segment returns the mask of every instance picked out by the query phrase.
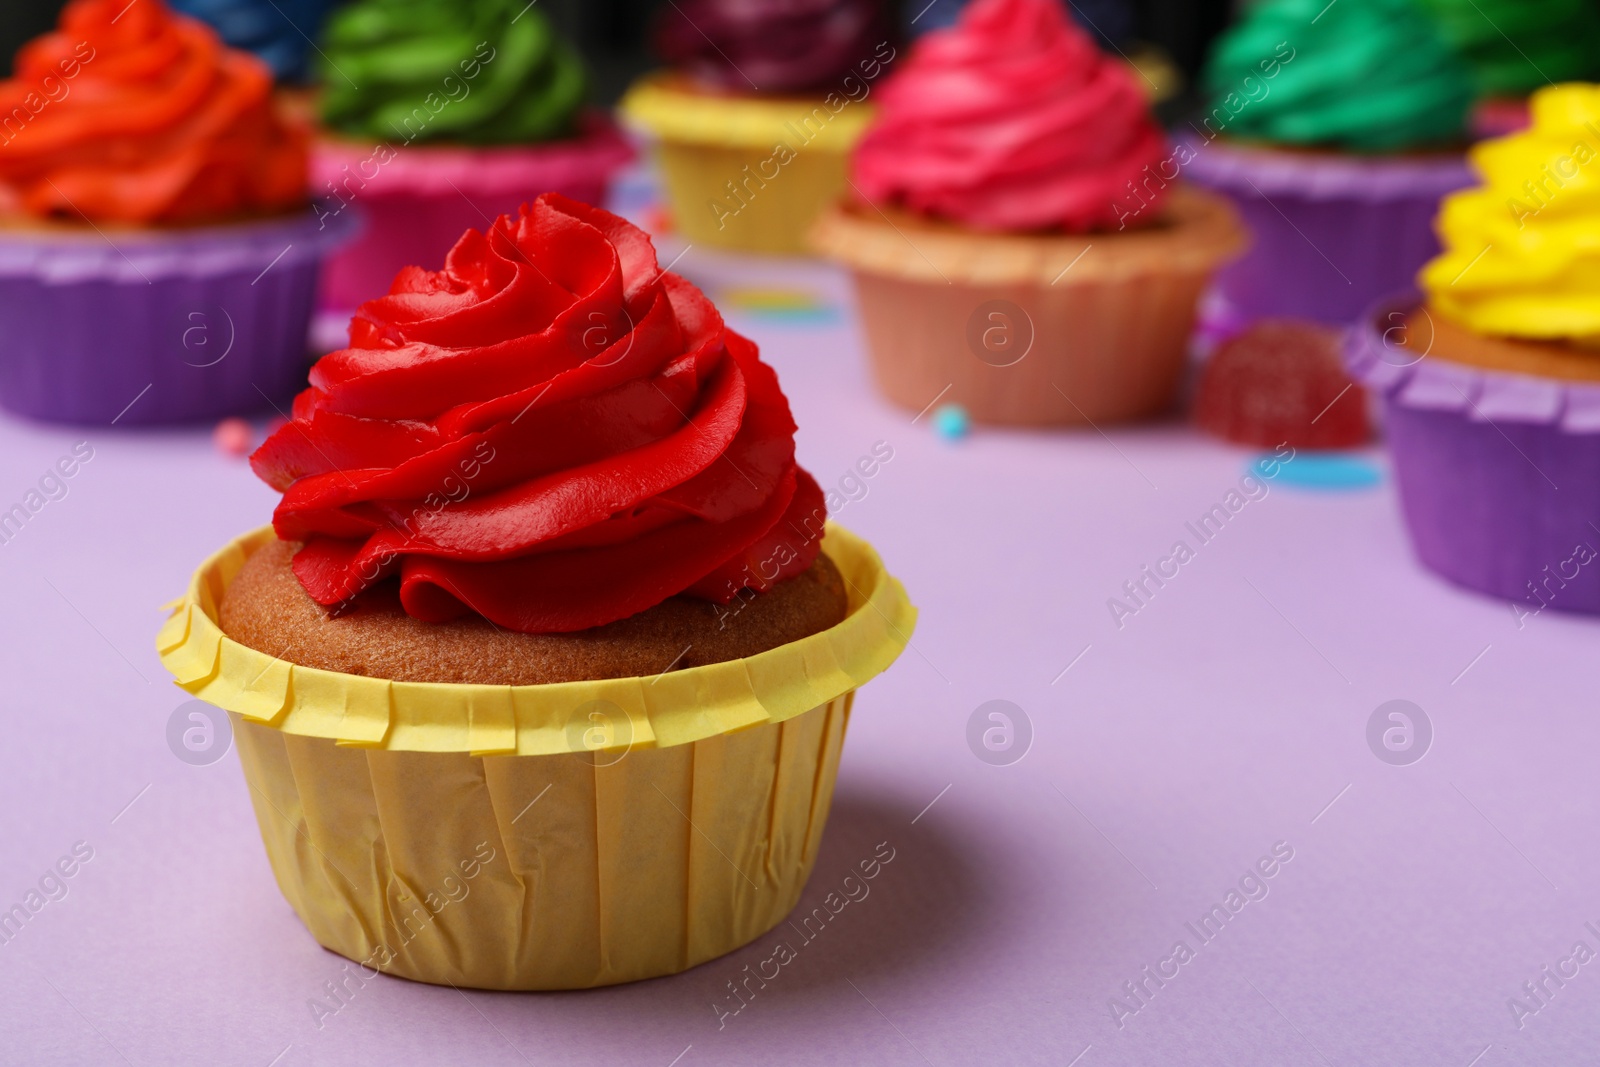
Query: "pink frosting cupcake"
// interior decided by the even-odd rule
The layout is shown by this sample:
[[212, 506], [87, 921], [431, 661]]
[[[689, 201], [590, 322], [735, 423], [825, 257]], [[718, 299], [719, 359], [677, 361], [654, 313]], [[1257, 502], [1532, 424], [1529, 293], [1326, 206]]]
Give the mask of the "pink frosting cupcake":
[[[1053, 0], [974, 0], [954, 27], [925, 35], [881, 91], [879, 116], [852, 158], [854, 197], [836, 206], [812, 232], [818, 248], [853, 270], [875, 378], [889, 399], [917, 411], [939, 400], [961, 404], [978, 421], [1033, 424], [1096, 422], [1149, 416], [1170, 406], [1180, 378], [1198, 297], [1215, 267], [1242, 247], [1242, 232], [1222, 198], [1184, 188], [1158, 176], [1170, 150], [1130, 69], [1099, 50]], [[1148, 186], [1147, 207], [1135, 213], [1126, 206], [1129, 185]]]

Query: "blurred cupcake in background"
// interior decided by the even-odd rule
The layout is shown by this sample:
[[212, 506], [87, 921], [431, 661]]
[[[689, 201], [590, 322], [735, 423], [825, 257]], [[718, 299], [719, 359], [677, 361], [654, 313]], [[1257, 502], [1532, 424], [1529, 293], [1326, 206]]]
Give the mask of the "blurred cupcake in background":
[[173, 9], [201, 20], [212, 26], [228, 46], [249, 52], [266, 62], [279, 82], [302, 83], [309, 73], [307, 61], [331, 0], [170, 0]]
[[0, 362], [0, 404], [13, 412], [54, 421], [131, 424], [209, 419], [287, 399], [305, 383], [308, 326], [320, 258], [348, 235], [350, 220], [319, 221], [307, 205], [306, 134], [274, 110], [271, 72], [255, 57], [223, 47], [209, 26], [171, 13], [160, 0], [72, 0], [62, 12], [59, 28], [27, 44], [17, 55], [14, 76], [0, 86], [0, 313], [7, 358]]
[[1480, 98], [1473, 117], [1474, 131], [1483, 137], [1503, 134], [1528, 124], [1526, 95], [1546, 84], [1600, 76], [1600, 9], [1590, 0], [1424, 0], [1446, 39], [1464, 55], [1473, 70]]
[[1226, 199], [1175, 183], [1177, 162], [1131, 70], [1096, 47], [1053, 0], [974, 0], [954, 27], [924, 35], [881, 91], [879, 116], [852, 158], [855, 192], [820, 218], [813, 235], [818, 248], [853, 271], [875, 379], [888, 398], [915, 412], [939, 401], [961, 405], [980, 423], [1064, 424], [1130, 419], [1159, 413], [1171, 405], [1182, 373], [1198, 298], [1217, 266], [1242, 248], [1243, 233]]
[[[1136, 12], [1128, 0], [1062, 0], [1063, 5], [1078, 24], [1090, 33], [1099, 46], [1124, 58], [1134, 69], [1153, 102], [1159, 104], [1171, 99], [1184, 89], [1184, 77], [1178, 63], [1158, 45], [1135, 38]], [[923, 0], [900, 6], [900, 16], [908, 38], [951, 26], [958, 20], [965, 5], [964, 0], [940, 0], [936, 4]]]
[[674, 69], [648, 75], [633, 86], [620, 105], [626, 119], [654, 141], [674, 224], [690, 242], [751, 251], [794, 254], [806, 251], [805, 231], [817, 214], [846, 188], [846, 158], [871, 116], [870, 95], [899, 55], [883, 0], [685, 0], [663, 9], [656, 33], [657, 48]]
[[606, 114], [587, 105], [587, 78], [579, 56], [525, 0], [357, 0], [329, 16], [321, 44], [322, 118], [325, 129], [312, 151], [313, 189], [333, 199], [335, 214], [355, 203], [369, 222], [359, 241], [330, 261], [323, 289], [323, 305], [346, 310], [385, 290], [403, 267], [433, 260], [468, 228], [478, 228], [549, 190], [592, 204], [604, 203], [612, 176], [634, 153]]
[[1470, 154], [1482, 184], [1445, 200], [1437, 223], [1445, 250], [1420, 273], [1425, 300], [1407, 294], [1379, 304], [1352, 335], [1349, 357], [1353, 372], [1384, 397], [1387, 430], [1405, 518], [1417, 554], [1426, 566], [1464, 586], [1509, 599], [1519, 617], [1548, 608], [1600, 613], [1600, 365], [1600, 247], [1593, 238], [1600, 225], [1600, 85], [1567, 84], [1540, 90], [1531, 97], [1531, 128], [1475, 147]]
[[1185, 174], [1234, 198], [1255, 238], [1251, 252], [1219, 274], [1226, 318], [1292, 316], [1342, 325], [1351, 322], [1375, 299], [1406, 285], [1439, 247], [1430, 226], [1440, 197], [1472, 180], [1461, 151], [1474, 88], [1471, 72], [1414, 0], [1261, 0], [1215, 43], [1203, 77], [1213, 103], [1185, 132]]

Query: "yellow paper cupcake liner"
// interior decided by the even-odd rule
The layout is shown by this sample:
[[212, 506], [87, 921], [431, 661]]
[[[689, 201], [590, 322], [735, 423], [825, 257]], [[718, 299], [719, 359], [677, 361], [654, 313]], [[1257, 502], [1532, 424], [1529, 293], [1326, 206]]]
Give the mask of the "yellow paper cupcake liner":
[[[806, 233], [819, 214], [847, 190], [847, 155], [830, 149], [807, 148], [785, 164], [774, 180], [758, 184], [744, 175], [755, 174], [771, 154], [771, 149], [729, 148], [696, 143], [661, 141], [655, 149], [675, 226], [690, 243], [768, 254], [795, 255], [807, 252]], [[739, 186], [736, 194], [727, 189], [730, 180]]]
[[[748, 659], [642, 679], [522, 687], [403, 685], [289, 665], [236, 644], [216, 629], [217, 603], [249, 553], [272, 538], [269, 528], [242, 537], [204, 563], [161, 635], [162, 659], [188, 691], [228, 709], [261, 832], [279, 887], [318, 942], [352, 960], [326, 992], [307, 1002], [319, 1024], [342, 1011], [379, 972], [430, 982], [494, 989], [580, 989], [674, 973], [734, 950], [777, 926], [794, 907], [815, 864], [855, 687], [886, 667], [907, 644], [916, 613], [868, 545], [831, 524], [823, 545], [850, 587], [850, 614], [832, 629]], [[627, 724], [599, 735], [583, 713], [599, 699], [627, 708]], [[634, 729], [631, 747], [615, 736]]]
[[586, 716], [598, 700], [615, 706], [626, 719], [614, 732], [624, 747], [668, 747], [763, 723], [779, 722], [830, 702], [886, 669], [907, 645], [916, 612], [869, 544], [830, 522], [822, 548], [836, 564], [851, 593], [847, 619], [825, 631], [751, 657], [643, 678], [624, 678], [530, 686], [501, 686], [396, 682], [299, 666], [228, 639], [216, 621], [222, 593], [252, 552], [275, 537], [269, 526], [239, 537], [203, 563], [156, 639], [161, 659], [178, 684], [198, 698], [284, 732], [330, 739], [340, 744], [402, 751], [534, 755], [585, 751]]
[[841, 92], [811, 96], [738, 96], [706, 93], [687, 88], [669, 72], [658, 72], [639, 79], [624, 96], [618, 107], [625, 120], [653, 137], [680, 142], [770, 150], [780, 141], [799, 151], [803, 143], [815, 148], [847, 153], [870, 124], [874, 109], [866, 100], [856, 101]]
[[810, 98], [711, 95], [687, 89], [667, 74], [655, 74], [639, 80], [622, 101], [621, 109], [627, 121], [654, 139], [666, 195], [677, 227], [691, 243], [773, 254], [801, 254], [807, 251], [806, 232], [819, 213], [847, 190], [847, 156], [871, 121], [871, 103], [852, 101], [841, 93]]

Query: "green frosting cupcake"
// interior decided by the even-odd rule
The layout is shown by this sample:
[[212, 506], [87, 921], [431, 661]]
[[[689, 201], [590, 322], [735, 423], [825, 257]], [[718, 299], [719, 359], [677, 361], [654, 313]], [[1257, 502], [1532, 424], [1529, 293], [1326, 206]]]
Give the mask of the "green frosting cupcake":
[[1434, 13], [1445, 36], [1464, 54], [1476, 74], [1480, 91], [1487, 95], [1523, 95], [1550, 82], [1593, 79], [1600, 71], [1600, 8], [1591, 0], [1425, 0], [1425, 5]]
[[1215, 43], [1203, 80], [1214, 101], [1207, 125], [1233, 137], [1296, 145], [1332, 146], [1363, 152], [1389, 152], [1461, 138], [1475, 91], [1470, 67], [1440, 37], [1437, 25], [1413, 0], [1261, 0]]
[[526, 144], [570, 136], [588, 90], [582, 64], [572, 49], [557, 37], [541, 14], [521, 0], [358, 0], [329, 17], [322, 42], [324, 94], [321, 114], [327, 127], [345, 133], [404, 142], [442, 141], [473, 144]]

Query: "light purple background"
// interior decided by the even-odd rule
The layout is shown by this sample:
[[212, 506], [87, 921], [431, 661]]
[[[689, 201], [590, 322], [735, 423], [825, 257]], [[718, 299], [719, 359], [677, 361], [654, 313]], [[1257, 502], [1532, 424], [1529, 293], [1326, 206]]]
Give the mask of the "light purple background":
[[[1546, 612], [1520, 629], [1508, 605], [1461, 592], [1417, 569], [1409, 554], [1391, 488], [1332, 495], [1274, 484], [1119, 632], [1105, 603], [1240, 479], [1250, 456], [1179, 425], [1065, 433], [983, 432], [951, 444], [872, 394], [841, 278], [823, 267], [742, 262], [694, 247], [678, 265], [717, 296], [727, 284], [800, 286], [846, 310], [829, 324], [787, 324], [730, 312], [778, 369], [798, 417], [800, 457], [826, 487], [883, 439], [896, 455], [837, 518], [877, 546], [923, 612], [912, 650], [858, 696], [824, 848], [802, 907], [811, 907], [882, 840], [897, 853], [870, 888], [720, 1032], [711, 1005], [780, 935], [676, 977], [583, 994], [496, 995], [376, 979], [319, 1029], [308, 1006], [345, 962], [315, 945], [275, 888], [234, 754], [209, 767], [185, 766], [166, 748], [166, 719], [187, 696], [171, 685], [151, 646], [163, 612], [205, 554], [268, 517], [276, 496], [196, 432], [81, 432], [0, 422], [0, 511], [82, 438], [96, 456], [0, 553], [8, 737], [0, 753], [0, 906], [15, 902], [80, 839], [96, 855], [0, 954], [0, 1063], [283, 1065], [374, 1063], [840, 1064], [1352, 1065], [1576, 1064], [1600, 1045], [1600, 961], [1589, 964], [1519, 1031], [1506, 1000], [1564, 955], [1600, 916], [1596, 622]], [[1375, 759], [1364, 738], [1370, 712], [1395, 697], [1418, 702], [1434, 722], [1434, 747], [1419, 764], [1397, 768]], [[965, 741], [968, 715], [992, 698], [1017, 702], [1034, 724], [1033, 750], [1008, 768], [980, 763]], [[1185, 930], [1279, 840], [1295, 856], [1214, 942], [1203, 947]], [[1198, 956], [1119, 1030], [1107, 1001], [1182, 937]]]

